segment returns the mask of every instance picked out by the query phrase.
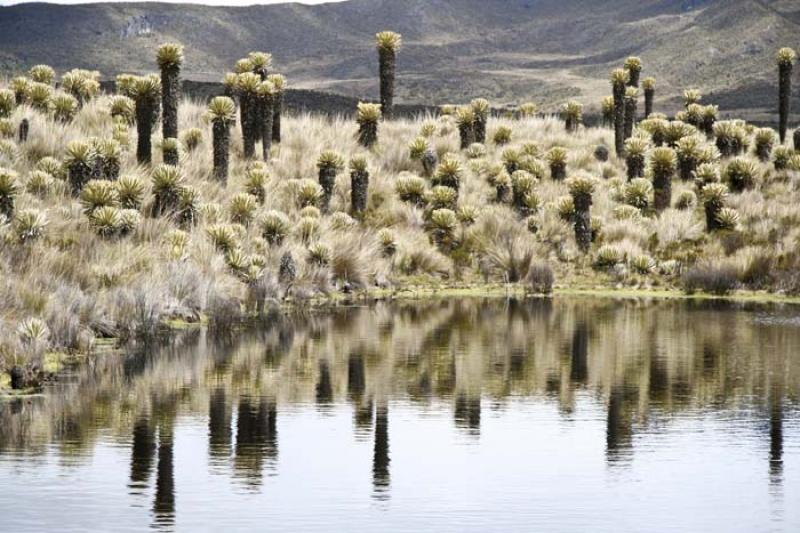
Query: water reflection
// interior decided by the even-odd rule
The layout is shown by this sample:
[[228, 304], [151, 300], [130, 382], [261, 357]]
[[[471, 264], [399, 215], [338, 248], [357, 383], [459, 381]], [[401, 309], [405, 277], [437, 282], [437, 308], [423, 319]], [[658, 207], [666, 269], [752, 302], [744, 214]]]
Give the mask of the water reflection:
[[153, 509], [156, 524], [167, 526], [174, 523], [176, 498], [175, 494], [174, 451], [175, 424], [177, 415], [178, 403], [177, 391], [170, 391], [163, 394], [157, 392], [153, 394], [151, 403], [158, 434], [157, 459], [155, 490]]
[[174, 523], [175, 509], [175, 491], [173, 455], [174, 439], [173, 427], [170, 421], [166, 420], [159, 424], [158, 447], [158, 459], [155, 496], [153, 508], [157, 524], [168, 525]]
[[[786, 484], [786, 420], [796, 420], [800, 383], [800, 329], [781, 317], [795, 314], [792, 308], [749, 309], [741, 305], [657, 301], [577, 299], [510, 301], [472, 299], [372, 305], [279, 317], [239, 335], [212, 338], [202, 331], [187, 333], [162, 345], [120, 357], [107, 357], [53, 387], [45, 398], [0, 403], [0, 468], [5, 457], [45, 457], [55, 453], [60, 464], [78, 468], [91, 457], [101, 436], [110, 434], [129, 445], [130, 460], [124, 472], [130, 494], [152, 499], [152, 519], [156, 526], [169, 529], [181, 520], [175, 468], [189, 451], [176, 444], [177, 423], [185, 417], [201, 418], [209, 468], [252, 493], [261, 493], [270, 476], [280, 476], [286, 448], [278, 452], [285, 426], [278, 432], [279, 413], [291, 420], [294, 410], [308, 405], [322, 418], [334, 419], [345, 409], [355, 440], [371, 450], [371, 497], [387, 502], [400, 476], [392, 472], [392, 452], [406, 451], [389, 432], [408, 431], [392, 416], [398, 404], [419, 413], [442, 413], [462, 442], [477, 446], [492, 435], [492, 417], [516, 411], [519, 401], [552, 408], [553, 416], [568, 423], [591, 425], [582, 415], [591, 412], [606, 440], [597, 439], [606, 464], [616, 472], [628, 470], [639, 451], [639, 439], [664, 433], [680, 417], [757, 416], [762, 426], [757, 437], [767, 451], [765, 474], [774, 489]], [[424, 454], [426, 434], [420, 432], [413, 442]], [[317, 436], [307, 427], [311, 441]]]
[[570, 379], [575, 384], [584, 384], [588, 376], [588, 340], [589, 334], [587, 324], [581, 320], [576, 325], [572, 339], [571, 358]]
[[209, 396], [208, 436], [209, 444], [209, 453], [211, 463], [217, 465], [224, 464], [229, 458], [231, 454], [232, 434], [232, 420], [231, 411], [232, 407], [229, 401], [225, 388], [217, 386]]
[[316, 402], [321, 405], [331, 404], [333, 400], [333, 387], [331, 381], [330, 369], [328, 361], [323, 359], [319, 361], [319, 376], [316, 388]]
[[769, 466], [770, 480], [773, 485], [781, 485], [783, 474], [783, 393], [782, 387], [776, 384], [770, 392], [769, 425]]
[[469, 396], [465, 393], [461, 393], [456, 397], [455, 406], [455, 419], [457, 427], [467, 430], [470, 434], [476, 436], [480, 434], [481, 411], [481, 401], [480, 396]]
[[385, 402], [381, 402], [376, 409], [373, 461], [373, 480], [374, 494], [377, 499], [384, 499], [388, 497], [390, 482], [389, 431], [388, 428], [389, 410], [388, 406]]
[[612, 464], [623, 462], [629, 459], [631, 455], [633, 431], [632, 424], [632, 418], [635, 406], [635, 391], [627, 389], [623, 386], [616, 385], [611, 388], [608, 402], [606, 432], [606, 454], [608, 462]]
[[131, 456], [130, 485], [132, 492], [138, 493], [147, 487], [151, 473], [156, 449], [156, 433], [149, 419], [143, 415], [134, 424], [132, 433]]
[[354, 425], [357, 436], [362, 437], [366, 437], [371, 431], [373, 420], [374, 403], [372, 397], [366, 394], [366, 370], [364, 357], [360, 354], [356, 353], [352, 353], [348, 356], [347, 369], [347, 390], [348, 400], [353, 404], [354, 412]]
[[260, 485], [265, 466], [274, 470], [278, 454], [277, 433], [277, 409], [275, 402], [263, 397], [256, 399], [244, 395], [239, 401], [237, 415], [236, 445], [235, 449], [234, 468], [237, 476], [244, 480], [247, 486], [256, 487]]

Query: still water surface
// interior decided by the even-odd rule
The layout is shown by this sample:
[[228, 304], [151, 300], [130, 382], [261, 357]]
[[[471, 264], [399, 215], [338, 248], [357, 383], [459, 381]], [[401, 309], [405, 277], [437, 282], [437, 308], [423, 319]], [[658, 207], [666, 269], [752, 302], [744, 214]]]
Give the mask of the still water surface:
[[36, 399], [0, 402], [0, 531], [140, 531], [144, 529], [204, 531], [800, 531], [800, 315], [797, 308], [658, 301], [563, 298], [531, 301], [469, 299], [371, 305], [271, 319], [250, 332], [228, 337], [195, 330], [163, 345], [120, 356], [99, 357]]

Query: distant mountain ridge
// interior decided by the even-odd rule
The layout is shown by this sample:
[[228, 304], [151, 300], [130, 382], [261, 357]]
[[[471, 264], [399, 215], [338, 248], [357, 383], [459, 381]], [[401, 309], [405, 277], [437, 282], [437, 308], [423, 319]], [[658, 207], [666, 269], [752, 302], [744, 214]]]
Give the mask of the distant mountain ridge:
[[532, 99], [551, 109], [572, 97], [595, 109], [601, 97], [609, 92], [608, 72], [631, 54], [643, 57], [646, 75], [656, 75], [661, 106], [675, 108], [684, 88], [697, 87], [709, 94], [707, 101], [724, 101], [726, 110], [765, 116], [772, 112], [776, 97], [774, 54], [780, 46], [800, 47], [800, 2], [788, 0], [351, 0], [339, 3], [312, 5], [288, 4], [234, 7], [152, 3], [114, 3], [78, 5], [24, 4], [0, 8], [0, 70], [9, 73], [22, 71], [39, 62], [48, 63], [60, 71], [75, 67], [98, 69], [108, 78], [120, 72], [155, 71], [154, 50], [162, 41], [178, 40], [187, 46], [185, 78], [201, 81], [216, 81], [250, 50], [266, 50], [274, 54], [276, 69], [286, 74], [293, 86], [359, 97], [374, 97], [377, 93], [377, 63], [373, 41], [375, 32], [389, 28], [404, 34], [404, 45], [398, 60], [398, 101], [413, 104], [459, 103], [481, 95], [503, 105]]

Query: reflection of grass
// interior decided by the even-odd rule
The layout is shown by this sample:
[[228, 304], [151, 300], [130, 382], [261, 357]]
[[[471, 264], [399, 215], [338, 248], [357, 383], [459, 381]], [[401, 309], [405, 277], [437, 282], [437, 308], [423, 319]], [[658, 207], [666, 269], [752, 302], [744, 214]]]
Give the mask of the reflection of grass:
[[[41, 367], [43, 374], [52, 378], [56, 378], [67, 368], [85, 364], [89, 354], [83, 351], [64, 352], [60, 351], [49, 351], [42, 356]], [[92, 355], [101, 357], [121, 352], [118, 338], [102, 338], [95, 340], [91, 351]], [[9, 372], [0, 372], [0, 394], [11, 394], [11, 381]], [[13, 391], [15, 395], [29, 396], [40, 392], [37, 386], [19, 391]]]
[[636, 289], [595, 289], [566, 288], [554, 290], [556, 294], [565, 295], [577, 295], [614, 298], [623, 297], [639, 298], [638, 297], [679, 299], [686, 300], [718, 300], [741, 301], [760, 303], [779, 303], [800, 304], [800, 297], [783, 295], [759, 291], [738, 291], [732, 294], [722, 296], [700, 293], [690, 295], [680, 291], [663, 289], [656, 290]]
[[[800, 304], [800, 297], [775, 294], [762, 291], [740, 291], [724, 296], [700, 293], [690, 294], [675, 290], [663, 289], [628, 289], [560, 287], [554, 289], [552, 296], [528, 295], [525, 289], [517, 285], [489, 284], [472, 286], [443, 286], [435, 287], [423, 285], [408, 287], [401, 290], [381, 289], [368, 290], [354, 295], [335, 294], [323, 299], [304, 301], [300, 305], [321, 308], [351, 303], [357, 304], [379, 300], [401, 300], [405, 301], [438, 300], [465, 298], [490, 298], [495, 299], [513, 297], [547, 298], [555, 300], [574, 297], [598, 299], [649, 299], [699, 301], [724, 301], [763, 304]], [[43, 369], [46, 374], [56, 375], [69, 365], [82, 364], [87, 354], [50, 352], [44, 356]], [[209, 318], [203, 314], [197, 324], [177, 319], [166, 321], [164, 325], [174, 332], [184, 330], [205, 327]], [[97, 339], [94, 347], [102, 353], [119, 352], [116, 338]], [[10, 393], [10, 375], [0, 371], [0, 393]], [[35, 388], [24, 391], [16, 391], [15, 395], [27, 396], [36, 393]], [[295, 306], [290, 302], [282, 304], [284, 311], [290, 312]], [[246, 329], [247, 316], [244, 323], [239, 329]]]
[[201, 315], [199, 322], [189, 322], [185, 320], [179, 319], [170, 319], [165, 321], [165, 325], [169, 327], [172, 330], [182, 330], [199, 327], [207, 325], [208, 321], [208, 317], [205, 315]]
[[[761, 303], [777, 303], [800, 304], [800, 297], [776, 294], [763, 291], [740, 291], [724, 296], [719, 296], [703, 293], [687, 294], [681, 291], [666, 289], [631, 289], [563, 287], [554, 289], [554, 298], [561, 296], [588, 296], [602, 298], [648, 298], [694, 300], [719, 300]], [[517, 285], [483, 285], [479, 286], [450, 287], [446, 286], [436, 288], [420, 286], [407, 288], [397, 291], [382, 289], [371, 290], [364, 293], [365, 297], [381, 299], [410, 299], [472, 297], [497, 297], [526, 295], [525, 289]]]
[[62, 370], [63, 366], [63, 354], [55, 353], [49, 353], [45, 355], [43, 362], [43, 369], [45, 373], [52, 374], [56, 374]]
[[[794, 326], [762, 326], [744, 306], [695, 305], [687, 300], [670, 300], [663, 296], [685, 297], [665, 291], [562, 290], [550, 299], [505, 298], [505, 286], [496, 284], [489, 289], [469, 286], [417, 291], [420, 299], [341, 305], [329, 309], [295, 310], [220, 340], [193, 331], [177, 332], [170, 342], [129, 358], [96, 357], [93, 368], [80, 367], [43, 402], [25, 403], [26, 417], [0, 409], [0, 450], [25, 445], [35, 453], [35, 446], [70, 442], [58, 452], [88, 450], [99, 435], [129, 436], [132, 422], [145, 416], [157, 420], [206, 416], [211, 394], [225, 391], [227, 427], [236, 426], [229, 416], [243, 397], [272, 399], [280, 412], [291, 415], [292, 406], [349, 402], [356, 406], [369, 406], [383, 398], [410, 398], [421, 410], [452, 404], [466, 416], [457, 403], [483, 397], [499, 404], [517, 397], [558, 399], [559, 409], [566, 415], [587, 402], [601, 410], [618, 388], [634, 392], [616, 406], [625, 420], [658, 425], [665, 414], [707, 407], [714, 410], [737, 409], [764, 401], [772, 385], [785, 386], [787, 397], [796, 398], [800, 379], [800, 361], [793, 357], [800, 339]], [[359, 388], [351, 389], [353, 370], [362, 376]], [[324, 368], [327, 386], [321, 401], [319, 392]]]

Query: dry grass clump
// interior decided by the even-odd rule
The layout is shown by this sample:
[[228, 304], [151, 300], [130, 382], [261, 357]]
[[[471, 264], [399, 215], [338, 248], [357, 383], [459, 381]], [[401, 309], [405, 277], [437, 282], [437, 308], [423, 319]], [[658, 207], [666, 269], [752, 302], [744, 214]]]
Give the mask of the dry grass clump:
[[690, 294], [701, 291], [716, 295], [726, 295], [733, 291], [737, 285], [737, 271], [734, 266], [725, 264], [702, 264], [690, 268], [682, 277], [683, 286], [685, 291]]
[[527, 281], [530, 289], [533, 293], [544, 294], [548, 294], [552, 293], [555, 280], [555, 276], [551, 267], [547, 263], [539, 262], [533, 264], [528, 270], [526, 281]]

